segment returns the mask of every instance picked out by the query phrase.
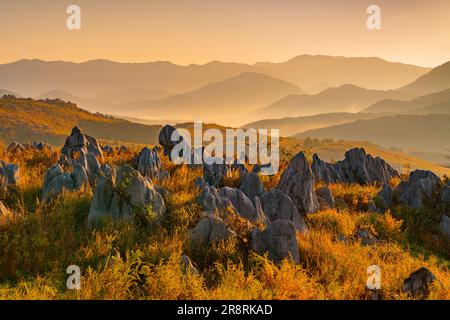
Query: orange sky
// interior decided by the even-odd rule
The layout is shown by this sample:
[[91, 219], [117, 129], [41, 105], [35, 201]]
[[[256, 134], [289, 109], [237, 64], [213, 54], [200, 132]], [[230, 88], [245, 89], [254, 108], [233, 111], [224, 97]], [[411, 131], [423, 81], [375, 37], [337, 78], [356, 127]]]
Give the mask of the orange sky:
[[[159, 60], [166, 60], [179, 64], [204, 63], [215, 60], [251, 63], [259, 61], [284, 61], [300, 54], [315, 54], [357, 56], [377, 56], [390, 60], [427, 66], [435, 66], [450, 60], [450, 1], [446, 0], [321, 0], [177, 0], [130, 0], [126, 1], [76, 0], [69, 1], [63, 0], [1, 0], [0, 5], [0, 38], [2, 42], [0, 53], [0, 64], [24, 58], [37, 58], [47, 60], [83, 61], [100, 58], [126, 62], [139, 62]], [[366, 7], [371, 4], [378, 4], [382, 10], [382, 31], [369, 31], [366, 27]], [[71, 3], [81, 6], [82, 20], [82, 31], [70, 31], [66, 29], [66, 9]]]

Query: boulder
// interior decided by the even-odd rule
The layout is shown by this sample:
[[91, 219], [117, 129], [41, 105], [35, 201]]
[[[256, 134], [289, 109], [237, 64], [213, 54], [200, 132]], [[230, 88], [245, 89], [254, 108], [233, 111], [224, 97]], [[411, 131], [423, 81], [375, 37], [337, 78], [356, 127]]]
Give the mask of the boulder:
[[393, 202], [393, 191], [389, 184], [383, 184], [383, 186], [380, 191], [379, 191], [375, 197], [376, 202], [378, 203], [378, 207], [383, 210], [387, 210], [388, 209], [392, 206]]
[[254, 221], [260, 218], [262, 213], [258, 211], [254, 204], [243, 192], [238, 189], [227, 187], [225, 187], [220, 189], [219, 193], [221, 197], [229, 200], [239, 215], [247, 219]]
[[203, 178], [208, 185], [215, 187], [219, 186], [222, 182], [224, 177], [228, 175], [229, 171], [229, 170], [228, 166], [224, 163], [214, 163], [210, 164], [204, 163], [203, 166]]
[[251, 248], [257, 253], [262, 255], [268, 253], [269, 259], [276, 263], [280, 263], [285, 259], [292, 259], [292, 261], [298, 264], [299, 262], [299, 254], [295, 227], [293, 222], [286, 220], [275, 220], [268, 225], [265, 230], [262, 231], [258, 229], [253, 230], [251, 234]]
[[360, 241], [362, 246], [371, 246], [377, 244], [379, 241], [371, 232], [365, 229], [361, 229], [356, 232], [356, 236]]
[[319, 210], [319, 204], [314, 189], [314, 185], [315, 179], [312, 171], [303, 152], [299, 152], [292, 160], [282, 175], [277, 188], [289, 196], [292, 200], [299, 211], [306, 214], [315, 212]]
[[433, 194], [438, 188], [440, 184], [440, 180], [438, 176], [433, 173], [434, 172], [423, 170], [414, 170], [409, 176], [407, 181], [403, 181], [395, 188], [393, 192], [399, 199], [401, 203], [412, 208], [422, 208], [426, 199], [430, 200], [433, 198]]
[[303, 232], [307, 232], [308, 228], [305, 221], [298, 211], [291, 199], [286, 194], [281, 191], [277, 189], [273, 189], [261, 195], [260, 199], [262, 211], [268, 219], [269, 221], [282, 220], [287, 220], [292, 221], [297, 231]]
[[179, 263], [181, 268], [184, 273], [191, 274], [199, 274], [198, 270], [196, 269], [191, 260], [187, 255], [182, 255]]
[[443, 215], [440, 222], [440, 230], [443, 236], [449, 240], [450, 240], [450, 218], [447, 214], [443, 214]]
[[394, 169], [382, 159], [378, 157], [373, 157], [367, 154], [363, 148], [355, 148], [346, 152], [344, 160], [338, 162], [333, 164], [327, 163], [321, 160], [316, 153], [313, 157], [312, 170], [317, 180], [327, 183], [356, 183], [365, 185], [377, 183], [380, 184], [386, 184], [394, 177], [398, 176], [398, 172]]
[[315, 192], [318, 198], [320, 198], [324, 200], [326, 204], [329, 208], [334, 208], [335, 206], [335, 202], [334, 197], [331, 191], [328, 187], [324, 186], [317, 189]]
[[253, 199], [256, 196], [260, 196], [265, 192], [264, 187], [258, 175], [258, 174], [250, 172], [245, 175], [240, 185], [239, 190], [241, 190], [249, 199]]
[[441, 200], [445, 206], [449, 206], [450, 208], [450, 179], [444, 187], [441, 193]]
[[141, 173], [144, 177], [148, 177], [152, 179], [157, 177], [158, 173], [161, 168], [161, 161], [159, 157], [158, 153], [146, 147], [144, 147], [140, 152], [136, 160], [136, 167], [137, 171]]
[[427, 268], [422, 267], [412, 273], [409, 277], [404, 280], [404, 284], [402, 290], [404, 292], [411, 294], [415, 297], [423, 299], [426, 299], [429, 294], [429, 287], [436, 278]]
[[136, 216], [146, 218], [149, 214], [154, 215], [158, 218], [162, 217], [166, 210], [163, 198], [157, 191], [150, 180], [144, 177], [135, 169], [127, 165], [119, 168], [116, 173], [106, 170], [104, 174], [99, 178], [90, 207], [88, 219], [89, 225], [99, 219], [106, 217], [110, 217], [117, 220], [131, 221]]
[[179, 143], [183, 141], [183, 137], [180, 135], [178, 135], [178, 139], [176, 141], [172, 141], [172, 136], [176, 130], [173, 126], [169, 125], [165, 125], [162, 129], [159, 134], [159, 144], [163, 147], [165, 155], [172, 159], [171, 154], [172, 149]]
[[0, 160], [0, 184], [4, 184], [7, 186], [13, 186], [17, 185], [20, 176], [19, 175], [19, 167], [17, 164], [11, 163], [7, 163], [3, 161]]
[[217, 217], [212, 216], [208, 216], [201, 219], [193, 229], [189, 230], [190, 239], [192, 243], [198, 246], [207, 246], [208, 244], [215, 243], [228, 240], [236, 237], [236, 233], [228, 227], [226, 223]]
[[102, 159], [103, 157], [102, 149], [96, 139], [90, 136], [83, 134], [80, 128], [74, 127], [72, 130], [71, 134], [66, 140], [65, 144], [60, 152], [65, 155], [70, 159], [75, 159], [77, 153], [90, 153], [99, 158]]
[[114, 152], [114, 148], [108, 145], [106, 145], [101, 147], [103, 153], [109, 156], [111, 156]]

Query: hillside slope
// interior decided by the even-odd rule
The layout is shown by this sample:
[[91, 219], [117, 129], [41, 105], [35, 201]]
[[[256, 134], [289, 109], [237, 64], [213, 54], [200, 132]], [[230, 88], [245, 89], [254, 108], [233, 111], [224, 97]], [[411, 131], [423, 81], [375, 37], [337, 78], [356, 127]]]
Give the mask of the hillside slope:
[[399, 89], [400, 90], [411, 93], [417, 95], [421, 95], [433, 93], [441, 91], [450, 88], [450, 61], [446, 63], [435, 68], [428, 73], [422, 76], [415, 81], [406, 86]]
[[100, 139], [112, 141], [120, 141], [132, 143], [143, 143], [147, 144], [156, 142], [157, 135], [161, 127], [160, 125], [150, 126], [133, 123], [123, 120], [97, 114], [93, 114], [79, 108], [76, 105], [59, 100], [44, 100], [22, 99], [10, 97], [0, 98], [0, 140], [7, 143], [14, 139], [20, 142], [31, 142], [35, 140], [42, 141], [55, 145], [61, 145], [73, 127], [77, 125], [87, 133]]

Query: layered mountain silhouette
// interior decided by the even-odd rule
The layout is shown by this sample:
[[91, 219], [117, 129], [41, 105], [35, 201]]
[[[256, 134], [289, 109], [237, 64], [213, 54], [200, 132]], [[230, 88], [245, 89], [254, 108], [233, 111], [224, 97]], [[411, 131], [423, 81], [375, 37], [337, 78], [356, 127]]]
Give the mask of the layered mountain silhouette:
[[357, 112], [380, 100], [387, 99], [406, 99], [411, 98], [410, 94], [398, 91], [391, 90], [387, 91], [379, 90], [371, 90], [352, 85], [344, 85], [339, 87], [327, 89], [316, 95], [293, 95], [287, 96], [266, 107], [255, 112], [254, 116], [260, 118], [276, 118], [290, 116], [312, 115], [321, 113], [344, 112]]
[[415, 113], [419, 114], [434, 113], [450, 113], [450, 88], [436, 93], [420, 96], [414, 99], [406, 101], [394, 100], [389, 99], [380, 101], [363, 110], [363, 112], [369, 112], [374, 113], [379, 112], [383, 113], [387, 112], [394, 113]]
[[406, 83], [414, 80], [431, 69], [398, 63], [388, 62], [379, 58], [359, 58], [333, 57], [321, 55], [300, 55], [286, 62], [280, 63], [273, 63], [267, 62], [254, 64], [272, 76], [289, 81], [295, 84], [306, 91], [312, 93], [317, 93], [328, 87], [334, 87], [346, 84], [352, 84], [371, 89], [386, 90], [398, 87], [398, 83]]
[[427, 94], [434, 93], [450, 88], [450, 61], [435, 68], [428, 73], [422, 76], [415, 81], [406, 86], [399, 89], [400, 90], [411, 93], [417, 96]]
[[445, 149], [449, 147], [450, 135], [450, 115], [435, 114], [437, 115], [399, 115], [384, 117], [368, 120], [359, 120], [355, 122], [306, 131], [294, 136], [298, 138], [310, 137], [319, 138], [328, 138], [361, 141], [370, 141], [386, 147], [396, 147], [414, 150], [431, 151], [442, 153]]
[[377, 58], [353, 58], [303, 55], [281, 63], [271, 63], [263, 62], [252, 65], [237, 63], [227, 63], [216, 61], [201, 65], [194, 64], [186, 66], [177, 65], [163, 61], [143, 63], [122, 63], [105, 60], [94, 60], [81, 63], [76, 63], [59, 61], [23, 60], [12, 63], [0, 65], [0, 88], [12, 88], [26, 96], [34, 97], [56, 89], [83, 97], [90, 97], [107, 92], [115, 92], [133, 88], [137, 88], [149, 90], [161, 90], [173, 93], [181, 93], [195, 90], [210, 83], [224, 80], [238, 75], [245, 72], [254, 72], [261, 73], [290, 82], [305, 90], [311, 90], [315, 93], [330, 86], [338, 86], [349, 83], [367, 88], [384, 90], [403, 86], [415, 80], [429, 71], [430, 69], [416, 66], [390, 62]]
[[257, 121], [249, 123], [243, 126], [244, 128], [265, 129], [280, 129], [280, 136], [291, 136], [303, 131], [335, 125], [352, 122], [357, 120], [370, 119], [386, 116], [386, 114], [376, 113], [348, 113], [342, 112], [340, 113], [326, 113], [312, 116], [292, 117], [277, 119], [270, 119]]
[[242, 121], [241, 116], [250, 111], [255, 110], [261, 106], [277, 100], [287, 95], [296, 94], [301, 94], [302, 92], [299, 88], [291, 83], [281, 80], [259, 73], [252, 73], [246, 72], [234, 77], [221, 81], [209, 84], [199, 89], [189, 92], [172, 96], [168, 98], [130, 103], [118, 105], [114, 107], [114, 113], [120, 113], [126, 111], [134, 116], [138, 117], [151, 118], [159, 115], [171, 119], [191, 120], [200, 119], [204, 121], [215, 121], [219, 118], [221, 123], [235, 123]]

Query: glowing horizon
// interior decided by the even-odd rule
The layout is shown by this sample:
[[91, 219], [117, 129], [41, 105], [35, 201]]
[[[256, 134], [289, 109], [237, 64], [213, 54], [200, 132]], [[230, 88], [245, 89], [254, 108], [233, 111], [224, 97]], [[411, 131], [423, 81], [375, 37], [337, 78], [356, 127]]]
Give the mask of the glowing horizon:
[[[5, 0], [0, 3], [0, 35], [5, 45], [0, 53], [0, 64], [8, 63], [23, 59], [38, 59], [46, 61], [59, 61], [82, 62], [99, 59], [131, 63], [159, 61], [167, 61], [179, 65], [204, 64], [212, 61], [233, 62], [251, 64], [262, 61], [282, 62], [303, 54], [354, 57], [376, 57], [389, 61], [428, 67], [435, 67], [450, 60], [450, 39], [447, 34], [450, 29], [450, 2], [441, 0], [424, 1], [414, 0], [401, 0], [395, 1], [381, 0], [371, 1], [343, 0], [338, 2], [330, 0], [315, 1], [301, 0], [259, 0], [215, 2], [204, 0], [193, 0], [180, 2], [156, 0], [150, 1], [132, 0], [125, 3], [115, 0], [105, 2], [84, 0], [66, 1], [43, 0], [38, 2], [27, 0], [21, 1]], [[81, 7], [82, 30], [70, 31], [64, 26], [67, 16], [66, 9], [72, 3]], [[371, 4], [380, 5], [382, 12], [382, 30], [371, 31], [366, 28], [367, 8]]]

